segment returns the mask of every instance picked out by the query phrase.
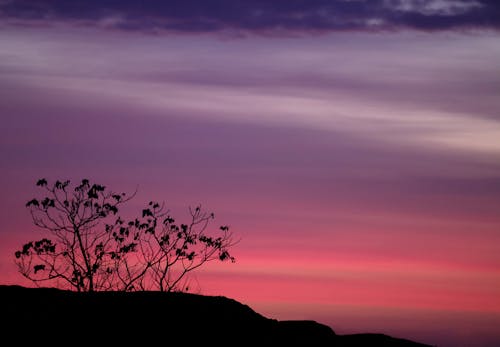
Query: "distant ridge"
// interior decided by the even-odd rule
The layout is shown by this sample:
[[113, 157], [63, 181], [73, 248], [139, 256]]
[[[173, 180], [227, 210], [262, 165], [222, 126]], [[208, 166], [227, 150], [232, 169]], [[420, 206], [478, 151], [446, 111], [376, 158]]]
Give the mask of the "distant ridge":
[[48, 288], [28, 288], [17, 286], [0, 286], [0, 304], [2, 320], [2, 338], [6, 341], [12, 341], [11, 345], [25, 345], [31, 342], [41, 346], [72, 346], [76, 345], [105, 346], [189, 346], [238, 346], [243, 345], [266, 346], [343, 346], [412, 347], [422, 347], [429, 346], [410, 341], [377, 334], [336, 335], [331, 328], [313, 321], [279, 321], [267, 318], [257, 313], [247, 306], [226, 297], [206, 296], [182, 293], [140, 292], [113, 292], [79, 293]]

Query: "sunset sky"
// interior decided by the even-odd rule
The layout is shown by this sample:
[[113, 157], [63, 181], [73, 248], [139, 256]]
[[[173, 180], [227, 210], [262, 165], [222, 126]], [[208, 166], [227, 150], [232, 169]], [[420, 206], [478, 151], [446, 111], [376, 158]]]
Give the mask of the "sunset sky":
[[0, 284], [27, 284], [17, 272], [13, 254], [24, 241], [40, 238], [24, 205], [37, 194], [35, 183], [38, 178], [78, 180], [89, 177], [117, 191], [138, 192], [128, 208], [135, 213], [150, 199], [163, 201], [180, 220], [187, 217], [187, 207], [200, 204], [217, 215], [215, 224], [228, 224], [241, 241], [233, 250], [237, 263], [211, 263], [193, 280], [198, 293], [231, 297], [269, 317], [279, 319], [312, 319], [331, 326], [338, 333], [378, 332], [445, 347], [500, 346], [500, 62], [500, 2], [492, 0], [245, 0], [135, 1], [0, 0], [0, 255]]

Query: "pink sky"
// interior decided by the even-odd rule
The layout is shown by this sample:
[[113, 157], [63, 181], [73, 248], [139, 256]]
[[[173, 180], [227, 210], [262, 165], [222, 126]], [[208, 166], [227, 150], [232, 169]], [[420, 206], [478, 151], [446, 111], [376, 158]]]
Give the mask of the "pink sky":
[[500, 344], [500, 111], [499, 34], [492, 31], [428, 33], [409, 31], [374, 33], [347, 32], [301, 37], [230, 37], [219, 34], [179, 34], [159, 35], [65, 26], [31, 28], [11, 26], [0, 30], [0, 112], [2, 119], [0, 146], [0, 219], [0, 284], [25, 283], [16, 272], [12, 254], [24, 241], [38, 237], [23, 204], [36, 194], [34, 184], [38, 178], [78, 180], [88, 176], [118, 191], [139, 191], [129, 209], [138, 209], [150, 199], [164, 200], [179, 217], [186, 216], [187, 206], [199, 203], [216, 213], [218, 223], [229, 224], [242, 241], [234, 248], [237, 264], [211, 264], [198, 275], [196, 287], [202, 294], [232, 296], [268, 317], [283, 319], [313, 319], [329, 325], [338, 333], [381, 332], [441, 346], [492, 346]]

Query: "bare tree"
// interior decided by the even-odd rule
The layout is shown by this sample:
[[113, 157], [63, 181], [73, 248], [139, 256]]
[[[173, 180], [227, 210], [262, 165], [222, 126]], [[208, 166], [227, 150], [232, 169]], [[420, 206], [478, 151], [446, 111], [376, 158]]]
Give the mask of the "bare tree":
[[199, 206], [194, 209], [190, 208], [190, 221], [186, 224], [176, 224], [175, 220], [168, 213], [163, 206], [156, 202], [151, 202], [142, 212], [141, 220], [137, 219], [128, 223], [125, 233], [133, 235], [139, 250], [126, 260], [132, 264], [124, 266], [117, 265], [117, 275], [125, 286], [138, 286], [142, 289], [154, 289], [162, 291], [182, 291], [186, 289], [185, 280], [187, 275], [207, 262], [215, 260], [223, 261], [228, 260], [234, 262], [234, 258], [230, 254], [228, 249], [235, 244], [227, 226], [220, 226], [217, 236], [211, 236], [207, 231], [210, 221], [214, 218], [214, 214], [205, 212]]
[[134, 196], [128, 196], [124, 193], [116, 194], [102, 185], [92, 184], [86, 179], [71, 190], [69, 181], [57, 181], [50, 186], [45, 178], [37, 181], [37, 186], [43, 188], [46, 196], [40, 199], [32, 199], [26, 205], [30, 210], [34, 224], [49, 233], [52, 237], [26, 243], [15, 253], [16, 263], [21, 274], [37, 284], [44, 281], [49, 281], [57, 287], [80, 291], [137, 290], [182, 291], [187, 289], [184, 284], [188, 274], [211, 260], [234, 260], [227, 250], [235, 244], [227, 226], [221, 226], [216, 236], [211, 236], [207, 229], [214, 215], [202, 211], [200, 207], [190, 209], [191, 219], [188, 224], [176, 225], [175, 221], [159, 203], [151, 202], [142, 212], [142, 216], [127, 222], [118, 215], [120, 205], [129, 201]]

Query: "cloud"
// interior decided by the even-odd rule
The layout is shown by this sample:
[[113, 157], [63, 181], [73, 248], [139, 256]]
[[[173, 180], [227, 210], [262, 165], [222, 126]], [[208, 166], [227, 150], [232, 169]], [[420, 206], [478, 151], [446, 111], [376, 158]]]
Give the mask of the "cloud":
[[437, 15], [446, 16], [452, 16], [461, 15], [470, 11], [476, 8], [480, 8], [483, 6], [480, 2], [471, 0], [386, 0], [385, 5], [390, 8], [394, 9], [398, 11], [413, 13], [418, 13], [429, 16]]
[[126, 30], [152, 31], [203, 32], [234, 31], [239, 32], [320, 32], [348, 30], [372, 30], [377, 29], [390, 30], [406, 28], [425, 30], [439, 30], [473, 28], [499, 29], [500, 25], [500, 3], [492, 0], [304, 0], [285, 1], [279, 0], [218, 0], [162, 1], [146, 0], [142, 1], [120, 0], [77, 0], [73, 1], [61, 0], [2, 0], [0, 4], [0, 18], [8, 22], [25, 23], [42, 21], [45, 23], [66, 22]]
[[[497, 34], [465, 35], [444, 33], [431, 35], [410, 32], [387, 34], [354, 34], [348, 33], [281, 40], [251, 36], [245, 40], [220, 40], [216, 37], [132, 35], [101, 30], [68, 30], [62, 36], [57, 28], [38, 29], [11, 29], [0, 32], [2, 85], [4, 90], [18, 88], [51, 91], [59, 96], [83, 98], [88, 95], [88, 104], [104, 99], [166, 114], [188, 115], [196, 119], [211, 119], [215, 121], [273, 126], [288, 126], [344, 133], [388, 146], [409, 146], [426, 150], [458, 153], [495, 160], [500, 152], [498, 137], [500, 130], [498, 90], [500, 79], [494, 74], [500, 50], [495, 44], [498, 40]], [[33, 99], [37, 93], [19, 92]]]

